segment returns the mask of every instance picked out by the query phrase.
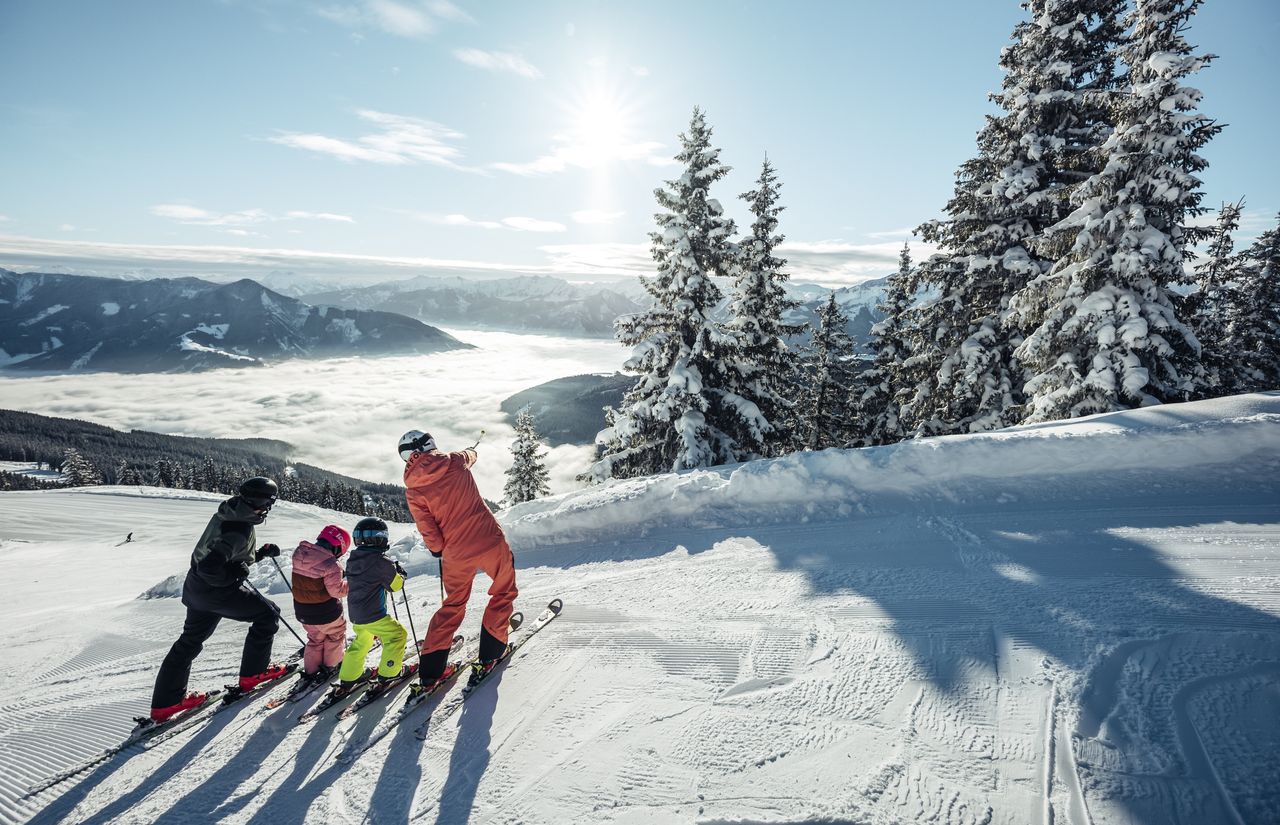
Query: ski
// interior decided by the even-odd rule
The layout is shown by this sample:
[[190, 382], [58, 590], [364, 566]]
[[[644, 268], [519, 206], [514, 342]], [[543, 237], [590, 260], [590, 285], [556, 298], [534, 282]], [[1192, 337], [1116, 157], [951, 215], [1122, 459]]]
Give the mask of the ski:
[[338, 713], [337, 718], [341, 720], [348, 719], [365, 707], [375, 702], [394, 688], [417, 674], [418, 663], [404, 663], [401, 674], [395, 677], [387, 679], [376, 677], [372, 679], [368, 688], [361, 694], [357, 700], [344, 708]]
[[[338, 715], [338, 719], [346, 719], [353, 715], [363, 708], [375, 702], [401, 684], [417, 675], [419, 663], [405, 663], [404, 670], [400, 676], [385, 680], [381, 679], [375, 680], [356, 702], [343, 709]], [[454, 636], [450, 646], [450, 653], [460, 650], [466, 639], [460, 634]]]
[[309, 678], [304, 674], [300, 674], [298, 681], [285, 695], [271, 699], [265, 705], [265, 709], [272, 710], [285, 704], [298, 702], [319, 688], [327, 685], [329, 679], [335, 674], [325, 671]]
[[561, 599], [557, 598], [551, 600], [543, 611], [518, 641], [509, 644], [505, 652], [486, 669], [482, 669], [478, 659], [473, 659], [465, 665], [471, 672], [468, 681], [457, 701], [442, 709], [438, 717], [419, 726], [414, 732], [419, 741], [426, 738], [429, 724], [433, 721], [438, 723], [448, 718], [459, 709], [466, 700], [494, 672], [502, 666], [525, 644], [559, 615], [563, 606]]
[[207, 694], [204, 702], [179, 713], [162, 723], [154, 723], [147, 717], [137, 717], [135, 727], [121, 744], [112, 746], [85, 760], [29, 787], [24, 795], [30, 797], [42, 792], [99, 764], [135, 745], [152, 740], [160, 734], [169, 731], [184, 722], [190, 721], [215, 704], [222, 694], [223, 690], [214, 690]]
[[318, 704], [298, 717], [298, 724], [306, 724], [312, 722], [330, 708], [339, 703], [356, 696], [360, 692], [364, 690], [376, 676], [376, 667], [369, 667], [364, 672], [364, 679], [344, 691], [340, 683], [330, 683], [331, 689]]
[[[436, 695], [450, 688], [467, 665], [461, 661], [447, 663], [443, 676], [427, 687], [415, 690], [411, 688], [410, 694], [400, 709], [386, 720], [365, 739], [358, 743], [349, 744], [337, 759], [340, 763], [348, 764], [382, 740], [420, 706]], [[523, 624], [523, 613], [515, 612], [509, 620], [509, 630], [513, 632]], [[455, 647], [450, 650], [460, 650], [461, 646], [457, 643], [461, 636], [455, 636]]]

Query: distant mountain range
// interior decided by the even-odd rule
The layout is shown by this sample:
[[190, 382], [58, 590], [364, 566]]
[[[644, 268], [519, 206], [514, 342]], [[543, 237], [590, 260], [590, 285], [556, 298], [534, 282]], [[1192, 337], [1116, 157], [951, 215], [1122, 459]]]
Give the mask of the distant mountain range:
[[[609, 284], [576, 284], [546, 275], [484, 280], [455, 277], [422, 277], [367, 286], [306, 293], [302, 297], [307, 303], [403, 313], [428, 323], [450, 327], [492, 329], [519, 332], [541, 332], [570, 336], [613, 337], [616, 317], [641, 311], [649, 305], [649, 297], [638, 281]], [[867, 342], [871, 326], [882, 318], [875, 308], [883, 297], [886, 279], [879, 279], [835, 290], [836, 298], [850, 318], [848, 332], [857, 342]], [[789, 295], [803, 304], [788, 321], [807, 326], [816, 324], [819, 311], [832, 290], [816, 284], [786, 284]], [[725, 316], [730, 298], [727, 294], [716, 314]]]
[[607, 406], [618, 407], [625, 393], [637, 382], [636, 376], [617, 373], [610, 375], [578, 375], [553, 380], [521, 391], [505, 399], [499, 406], [513, 424], [516, 414], [527, 406], [535, 421], [535, 427], [541, 440], [554, 447], [566, 444], [590, 445], [605, 425], [603, 408]]
[[579, 285], [548, 276], [531, 276], [486, 280], [425, 276], [364, 287], [309, 293], [302, 297], [309, 303], [401, 313], [427, 323], [456, 327], [593, 337], [612, 337], [614, 320], [619, 316], [639, 311], [644, 305], [641, 290], [591, 284]]
[[313, 306], [280, 294], [248, 279], [220, 285], [194, 278], [136, 280], [42, 273], [19, 274], [0, 268], [0, 367], [34, 370], [106, 370], [128, 372], [192, 371], [218, 367], [248, 367], [285, 359], [439, 352], [471, 347], [443, 332], [412, 318], [388, 312]]

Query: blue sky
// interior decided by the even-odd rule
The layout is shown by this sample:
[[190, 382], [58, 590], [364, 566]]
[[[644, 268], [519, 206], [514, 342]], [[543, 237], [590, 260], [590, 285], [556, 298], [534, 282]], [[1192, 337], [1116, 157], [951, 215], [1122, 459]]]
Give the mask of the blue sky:
[[[932, 0], [910, 3], [456, 3], [409, 0], [198, 0], [118, 3], [4, 0], [0, 13], [0, 265], [19, 268], [249, 274], [286, 270], [342, 279], [380, 279], [452, 271], [539, 272], [589, 281], [642, 271], [655, 207], [651, 191], [674, 169], [668, 163], [693, 105], [704, 106], [732, 173], [715, 192], [742, 225], [746, 214], [736, 196], [750, 187], [766, 150], [783, 177], [789, 256], [800, 279], [842, 284], [890, 271], [907, 228], [939, 214], [1001, 77], [997, 54], [1023, 13], [1016, 2]], [[1195, 19], [1190, 40], [1220, 58], [1195, 80], [1205, 93], [1203, 111], [1230, 125], [1207, 149], [1206, 204], [1248, 196], [1247, 229], [1256, 234], [1280, 212], [1280, 168], [1273, 153], [1280, 6], [1270, 0], [1210, 0]]]

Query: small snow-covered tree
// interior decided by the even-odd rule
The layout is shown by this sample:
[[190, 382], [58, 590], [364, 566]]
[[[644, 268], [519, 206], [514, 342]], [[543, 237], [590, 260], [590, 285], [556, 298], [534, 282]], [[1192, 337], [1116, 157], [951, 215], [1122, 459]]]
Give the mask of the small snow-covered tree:
[[909, 343], [903, 329], [912, 301], [909, 286], [913, 280], [911, 256], [908, 243], [904, 242], [899, 261], [899, 269], [888, 279], [885, 296], [877, 308], [883, 319], [872, 327], [869, 348], [873, 354], [873, 366], [859, 374], [854, 386], [853, 423], [857, 435], [853, 446], [873, 446], [894, 443], [906, 437], [900, 419], [900, 409], [905, 362], [910, 355]]
[[778, 204], [780, 184], [775, 170], [766, 156], [755, 188], [739, 197], [746, 201], [754, 218], [750, 234], [740, 242], [730, 316], [723, 332], [728, 347], [722, 358], [726, 390], [750, 403], [760, 414], [746, 413], [727, 423], [739, 448], [739, 459], [781, 455], [792, 447], [790, 388], [795, 385], [796, 359], [784, 336], [797, 334], [801, 327], [784, 323], [784, 314], [798, 307], [798, 302], [788, 298], [782, 284], [789, 278], [784, 269], [786, 261], [775, 256], [775, 249], [785, 238], [778, 230], [778, 217], [785, 207]]
[[60, 468], [65, 483], [69, 486], [89, 486], [102, 484], [102, 477], [99, 471], [75, 447], [69, 447], [64, 450], [64, 459]]
[[1280, 389], [1280, 217], [1276, 226], [1263, 234], [1243, 253], [1233, 284], [1232, 297], [1237, 304], [1231, 308], [1226, 329], [1226, 348], [1235, 354], [1236, 362], [1228, 391], [1235, 393], [1274, 390]]
[[819, 314], [819, 325], [803, 355], [803, 367], [808, 376], [800, 411], [800, 424], [804, 447], [811, 450], [845, 446], [851, 441], [852, 431], [850, 400], [856, 373], [856, 346], [847, 331], [848, 318], [836, 300], [833, 292]]
[[1212, 58], [1194, 55], [1182, 33], [1201, 0], [1137, 0], [1129, 18], [1133, 31], [1121, 54], [1129, 70], [1129, 93], [1117, 97], [1117, 126], [1102, 148], [1107, 163], [1071, 194], [1076, 210], [1055, 228], [1072, 236], [1071, 247], [1047, 275], [1037, 281], [1027, 303], [1041, 308], [1037, 323], [1015, 353], [1032, 374], [1025, 387], [1029, 421], [1045, 421], [1185, 399], [1195, 390], [1200, 370], [1200, 346], [1189, 326], [1180, 316], [1168, 285], [1183, 281], [1188, 242], [1187, 219], [1202, 212], [1199, 173], [1207, 164], [1197, 153], [1222, 127], [1195, 111], [1202, 94], [1182, 82]]
[[507, 473], [507, 481], [504, 489], [505, 505], [509, 506], [542, 497], [550, 494], [549, 476], [533, 416], [527, 406], [518, 412], [514, 426], [516, 437], [511, 446], [513, 462]]
[[695, 108], [688, 130], [680, 136], [681, 150], [675, 157], [683, 166], [682, 174], [654, 192], [662, 211], [655, 216], [659, 229], [650, 235], [656, 275], [640, 279], [652, 302], [647, 310], [617, 320], [617, 338], [633, 350], [623, 369], [640, 376], [617, 409], [606, 409], [606, 428], [597, 435], [598, 460], [583, 477], [591, 481], [638, 476], [737, 461], [742, 450], [730, 431], [749, 425], [765, 431], [769, 426], [754, 404], [723, 390], [724, 337], [716, 330], [711, 314], [723, 295], [711, 276], [728, 274], [734, 257], [732, 220], [724, 216], [722, 205], [708, 194], [710, 186], [730, 172], [711, 143], [712, 132], [701, 109]]
[[1234, 249], [1233, 233], [1238, 230], [1243, 204], [1243, 200], [1234, 204], [1226, 203], [1220, 209], [1218, 219], [1210, 235], [1205, 257], [1195, 268], [1195, 282], [1198, 288], [1186, 302], [1191, 325], [1202, 350], [1203, 378], [1196, 396], [1213, 397], [1233, 392], [1235, 370], [1238, 363], [1238, 354], [1232, 351], [1236, 342], [1230, 340], [1229, 327], [1234, 326], [1237, 314], [1245, 310], [1237, 279], [1243, 258]]

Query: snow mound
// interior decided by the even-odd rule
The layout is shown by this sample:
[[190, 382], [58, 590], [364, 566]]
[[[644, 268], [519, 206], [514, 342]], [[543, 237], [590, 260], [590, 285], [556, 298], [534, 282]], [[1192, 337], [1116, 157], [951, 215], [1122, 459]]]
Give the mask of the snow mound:
[[1280, 391], [1097, 415], [1068, 421], [1017, 427], [991, 433], [942, 437], [873, 448], [800, 453], [770, 460], [622, 481], [511, 507], [501, 518], [514, 544], [529, 546], [575, 541], [615, 539], [673, 527], [712, 527], [846, 517], [856, 512], [881, 512], [923, 499], [1015, 501], [1025, 485], [1124, 489], [1150, 481], [1153, 472], [1169, 473], [1171, 483], [1191, 470], [1232, 472], [1243, 459], [1280, 461]]

